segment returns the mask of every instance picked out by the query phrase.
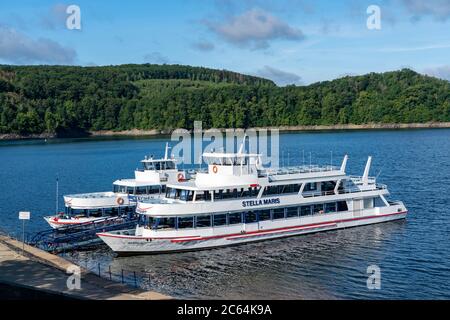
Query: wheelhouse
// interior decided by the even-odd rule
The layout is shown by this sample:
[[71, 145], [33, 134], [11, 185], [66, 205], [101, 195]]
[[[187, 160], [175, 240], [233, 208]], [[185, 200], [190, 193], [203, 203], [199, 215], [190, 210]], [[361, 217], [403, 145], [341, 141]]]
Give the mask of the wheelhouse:
[[175, 170], [176, 168], [176, 163], [175, 159], [164, 159], [156, 160], [150, 159], [146, 159], [141, 161], [143, 168], [143, 170], [160, 171], [171, 170]]

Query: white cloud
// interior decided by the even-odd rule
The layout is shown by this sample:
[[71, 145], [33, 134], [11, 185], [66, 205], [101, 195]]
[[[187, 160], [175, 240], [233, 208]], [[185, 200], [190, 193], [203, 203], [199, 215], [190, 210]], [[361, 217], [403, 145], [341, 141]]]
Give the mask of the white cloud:
[[163, 55], [159, 52], [154, 52], [144, 55], [144, 59], [146, 63], [161, 64], [168, 64], [170, 61], [167, 57]]
[[204, 40], [199, 40], [201, 41], [194, 42], [192, 45], [193, 48], [200, 51], [211, 51], [215, 49], [215, 45], [212, 43], [208, 41]]
[[294, 73], [284, 71], [268, 66], [263, 66], [265, 67], [261, 69], [256, 72], [256, 75], [265, 78], [267, 78], [273, 81], [277, 84], [281, 86], [283, 86], [293, 84], [301, 84], [301, 77], [298, 75]]
[[66, 28], [66, 20], [68, 16], [66, 12], [68, 5], [64, 4], [54, 4], [46, 14], [41, 17], [41, 23], [45, 28], [54, 30], [55, 29], [62, 29]]
[[10, 63], [16, 63], [20, 64], [33, 63], [64, 64], [73, 64], [76, 59], [77, 54], [75, 50], [65, 47], [50, 39], [45, 38], [33, 39], [23, 33], [19, 32], [14, 29], [4, 25], [0, 25], [0, 58]]
[[417, 19], [421, 18], [420, 17], [429, 15], [435, 18], [435, 19], [444, 21], [450, 17], [450, 0], [401, 0], [405, 6], [408, 11]]
[[255, 8], [247, 11], [239, 15], [231, 16], [223, 23], [219, 23], [205, 22], [209, 29], [217, 34], [228, 42], [241, 47], [249, 47], [253, 49], [264, 49], [270, 46], [269, 41], [280, 39], [285, 40], [298, 41], [304, 39], [304, 35], [301, 30], [290, 26], [285, 22], [265, 11], [261, 9]]
[[423, 73], [431, 76], [450, 81], [450, 65], [446, 65], [442, 66], [427, 68], [423, 71]]

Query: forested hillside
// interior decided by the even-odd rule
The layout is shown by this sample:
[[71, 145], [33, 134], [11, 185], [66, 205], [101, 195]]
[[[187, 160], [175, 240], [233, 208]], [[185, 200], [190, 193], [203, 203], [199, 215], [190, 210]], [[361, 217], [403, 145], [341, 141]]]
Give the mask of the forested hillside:
[[406, 69], [400, 71], [341, 78], [336, 80], [301, 86], [278, 87], [269, 80], [221, 70], [175, 65], [123, 65], [102, 67], [30, 66], [0, 66], [0, 133], [10, 133], [24, 135], [46, 133], [66, 134], [104, 130], [155, 129], [192, 128], [195, 120], [203, 120], [203, 127], [243, 127], [384, 123], [406, 123], [435, 121], [450, 122], [450, 82], [421, 75], [413, 71]]

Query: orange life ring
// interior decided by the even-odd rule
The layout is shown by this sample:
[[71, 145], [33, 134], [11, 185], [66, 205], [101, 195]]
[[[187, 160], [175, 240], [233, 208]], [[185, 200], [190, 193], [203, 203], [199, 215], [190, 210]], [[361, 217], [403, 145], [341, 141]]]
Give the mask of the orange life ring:
[[180, 182], [184, 180], [184, 176], [183, 173], [179, 173], [177, 176], [178, 181]]
[[116, 204], [123, 205], [124, 203], [124, 199], [120, 197], [118, 198], [117, 198], [116, 202], [118, 203]]
[[218, 167], [215, 165], [214, 165], [212, 170], [214, 170], [212, 171], [216, 174], [218, 171]]

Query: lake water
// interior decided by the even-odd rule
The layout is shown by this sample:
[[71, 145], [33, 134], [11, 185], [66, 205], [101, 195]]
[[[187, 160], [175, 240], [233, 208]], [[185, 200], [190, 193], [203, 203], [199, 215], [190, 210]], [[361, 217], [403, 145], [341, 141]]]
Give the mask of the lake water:
[[[374, 156], [371, 175], [378, 175], [378, 181], [388, 185], [392, 199], [403, 200], [410, 211], [407, 220], [213, 250], [178, 254], [116, 258], [106, 247], [93, 251], [72, 253], [69, 258], [93, 268], [100, 262], [103, 267], [111, 266], [112, 270], [129, 270], [150, 275], [150, 283], [142, 281], [142, 285], [179, 298], [220, 298], [231, 299], [254, 298], [293, 299], [308, 298], [355, 299], [450, 299], [450, 129], [432, 130], [369, 131], [347, 132], [298, 133], [281, 134], [280, 139], [283, 163], [301, 164], [303, 149], [308, 159], [311, 151], [313, 163], [329, 163], [331, 150], [336, 166], [346, 152], [350, 156], [347, 168], [348, 173], [361, 175], [368, 155]], [[109, 138], [38, 141], [0, 142], [0, 180], [2, 187], [0, 195], [0, 228], [8, 232], [20, 234], [18, 210], [32, 211], [32, 220], [25, 226], [30, 233], [48, 228], [42, 217], [55, 212], [55, 178], [59, 177], [60, 194], [67, 194], [110, 190], [113, 180], [131, 176], [145, 154], [162, 155], [166, 139], [160, 138], [113, 139]], [[381, 270], [381, 290], [368, 290], [366, 285], [368, 265], [378, 265]]]

